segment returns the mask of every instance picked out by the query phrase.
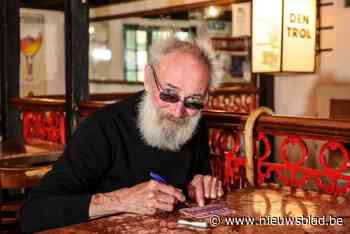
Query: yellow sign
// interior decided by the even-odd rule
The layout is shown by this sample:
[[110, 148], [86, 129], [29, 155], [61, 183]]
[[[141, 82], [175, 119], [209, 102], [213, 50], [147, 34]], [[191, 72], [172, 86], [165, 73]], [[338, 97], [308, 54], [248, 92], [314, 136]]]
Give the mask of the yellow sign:
[[253, 0], [253, 11], [252, 22], [253, 26], [252, 33], [252, 70], [254, 73], [273, 72], [310, 72], [314, 71], [315, 63], [316, 19], [316, 0]]

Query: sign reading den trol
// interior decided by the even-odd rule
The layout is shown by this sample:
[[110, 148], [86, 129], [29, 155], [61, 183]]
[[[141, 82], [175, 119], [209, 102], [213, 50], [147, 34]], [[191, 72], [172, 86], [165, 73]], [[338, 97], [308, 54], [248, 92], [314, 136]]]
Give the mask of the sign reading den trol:
[[252, 18], [253, 26], [252, 49], [252, 71], [256, 73], [273, 72], [313, 72], [315, 68], [315, 54], [316, 32], [316, 0], [253, 0], [253, 14]]

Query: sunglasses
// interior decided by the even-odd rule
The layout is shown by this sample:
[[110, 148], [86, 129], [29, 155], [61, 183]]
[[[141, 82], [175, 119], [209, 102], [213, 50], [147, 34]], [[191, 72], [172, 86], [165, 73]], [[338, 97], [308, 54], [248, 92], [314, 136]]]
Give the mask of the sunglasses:
[[[159, 97], [162, 101], [170, 103], [176, 103], [182, 100], [175, 90], [171, 89], [162, 89], [156, 72], [153, 66], [151, 64], [150, 68], [151, 67], [155, 81], [156, 86], [159, 92]], [[186, 108], [196, 110], [200, 110], [204, 108], [204, 102], [201, 98], [194, 96], [189, 96], [184, 98], [183, 103]]]

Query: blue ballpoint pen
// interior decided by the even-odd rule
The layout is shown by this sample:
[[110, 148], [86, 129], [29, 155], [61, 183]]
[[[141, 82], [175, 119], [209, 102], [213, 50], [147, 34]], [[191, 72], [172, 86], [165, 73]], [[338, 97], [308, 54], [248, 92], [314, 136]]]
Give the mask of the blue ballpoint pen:
[[159, 175], [153, 172], [149, 172], [151, 173], [149, 174], [151, 177], [153, 179], [161, 183], [167, 184], [166, 180], [165, 180]]
[[[149, 173], [150, 177], [158, 182], [165, 184], [167, 184], [166, 180], [164, 179], [159, 175], [153, 172], [151, 172]], [[186, 206], [184, 207], [189, 207], [190, 205], [190, 204], [186, 202], [182, 202], [180, 203]]]

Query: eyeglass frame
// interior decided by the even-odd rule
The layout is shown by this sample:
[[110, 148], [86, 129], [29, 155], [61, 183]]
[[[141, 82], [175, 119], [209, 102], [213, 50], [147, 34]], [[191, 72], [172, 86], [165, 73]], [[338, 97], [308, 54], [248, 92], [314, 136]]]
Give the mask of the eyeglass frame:
[[[201, 110], [203, 109], [205, 104], [204, 103], [205, 101], [201, 99], [191, 96], [184, 97], [182, 101], [182, 98], [176, 93], [171, 94], [163, 92], [167, 89], [162, 88], [156, 72], [154, 66], [151, 64], [150, 66], [152, 71], [156, 86], [159, 93], [159, 98], [163, 101], [169, 103], [176, 103], [180, 101], [184, 103], [182, 104], [187, 108], [193, 110]], [[166, 100], [165, 96], [171, 96], [171, 95], [175, 98], [177, 99], [172, 101], [170, 99]], [[191, 103], [191, 101], [186, 101], [190, 99], [190, 98], [199, 100], [201, 102], [194, 103], [196, 102]]]

